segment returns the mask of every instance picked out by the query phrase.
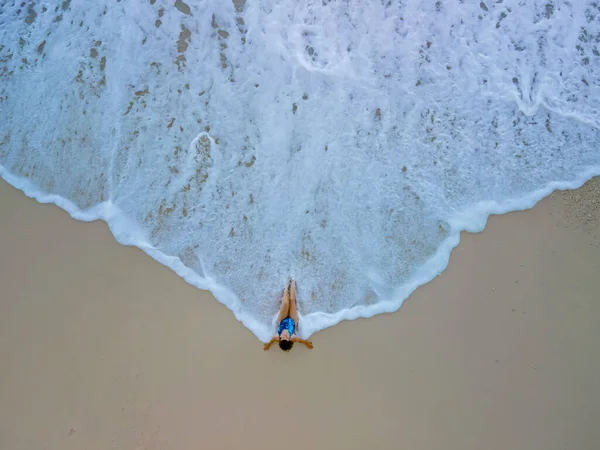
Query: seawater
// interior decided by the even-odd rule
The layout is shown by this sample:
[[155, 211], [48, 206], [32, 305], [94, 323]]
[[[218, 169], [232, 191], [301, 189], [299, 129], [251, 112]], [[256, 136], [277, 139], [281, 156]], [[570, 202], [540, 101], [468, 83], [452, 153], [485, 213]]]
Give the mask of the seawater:
[[187, 0], [67, 0], [63, 1], [4, 1], [0, 3], [0, 173], [8, 182], [43, 202], [54, 202], [79, 220], [106, 219], [118, 242], [139, 247], [196, 286], [210, 290], [261, 340], [270, 336], [282, 289], [291, 275], [297, 280], [302, 336], [343, 321], [396, 310], [412, 291], [443, 271], [461, 230], [482, 231], [488, 215], [528, 208], [557, 188], [575, 188], [600, 171], [600, 4], [592, 1], [505, 1], [251, 0]]

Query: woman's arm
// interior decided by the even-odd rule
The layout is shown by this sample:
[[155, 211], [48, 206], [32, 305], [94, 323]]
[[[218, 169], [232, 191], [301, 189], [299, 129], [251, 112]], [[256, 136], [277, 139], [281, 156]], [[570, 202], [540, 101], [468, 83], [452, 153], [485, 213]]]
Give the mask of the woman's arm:
[[265, 350], [265, 351], [270, 349], [271, 345], [276, 342], [279, 342], [279, 338], [276, 334], [269, 342], [265, 344], [263, 349]]
[[305, 340], [294, 335], [291, 340], [294, 342], [298, 342], [304, 344], [307, 348], [312, 349], [313, 349], [313, 345], [311, 341]]

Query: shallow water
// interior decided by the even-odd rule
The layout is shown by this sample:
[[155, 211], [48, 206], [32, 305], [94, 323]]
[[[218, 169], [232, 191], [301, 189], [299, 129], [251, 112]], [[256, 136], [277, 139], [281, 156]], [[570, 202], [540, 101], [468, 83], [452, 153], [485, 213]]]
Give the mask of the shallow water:
[[208, 289], [262, 340], [269, 337], [283, 287], [290, 276], [297, 278], [304, 336], [346, 319], [395, 310], [414, 289], [443, 271], [461, 230], [481, 231], [489, 214], [530, 207], [554, 188], [575, 188], [600, 171], [599, 101], [600, 97], [600, 5], [593, 2], [438, 2], [349, 0], [229, 2], [219, 0], [122, 2], [68, 0], [61, 2], [3, 2], [0, 7], [0, 172], [5, 179], [42, 201], [53, 201], [81, 220], [105, 219], [120, 242], [140, 247], [197, 286]]

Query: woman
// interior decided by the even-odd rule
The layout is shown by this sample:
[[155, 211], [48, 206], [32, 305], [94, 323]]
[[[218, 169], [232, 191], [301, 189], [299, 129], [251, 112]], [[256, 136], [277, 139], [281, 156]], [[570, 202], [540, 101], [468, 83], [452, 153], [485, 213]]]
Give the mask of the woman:
[[312, 342], [300, 338], [295, 335], [295, 331], [298, 325], [298, 318], [296, 300], [296, 290], [295, 281], [291, 280], [290, 285], [285, 288], [281, 308], [277, 319], [278, 327], [277, 333], [268, 343], [264, 345], [264, 350], [268, 350], [274, 342], [278, 342], [281, 349], [288, 352], [293, 346], [293, 342], [300, 342], [310, 349], [314, 348]]

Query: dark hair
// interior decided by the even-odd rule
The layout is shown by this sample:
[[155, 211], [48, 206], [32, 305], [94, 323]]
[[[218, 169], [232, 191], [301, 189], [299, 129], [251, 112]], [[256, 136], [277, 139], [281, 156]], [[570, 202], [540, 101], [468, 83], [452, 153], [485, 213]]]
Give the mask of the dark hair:
[[293, 342], [290, 340], [280, 340], [279, 342], [279, 346], [282, 350], [287, 351], [289, 351], [293, 346]]

